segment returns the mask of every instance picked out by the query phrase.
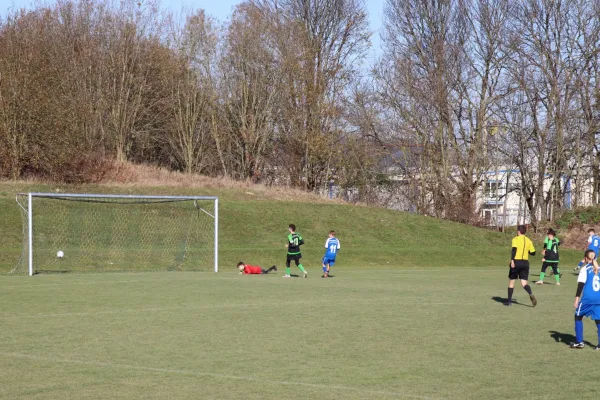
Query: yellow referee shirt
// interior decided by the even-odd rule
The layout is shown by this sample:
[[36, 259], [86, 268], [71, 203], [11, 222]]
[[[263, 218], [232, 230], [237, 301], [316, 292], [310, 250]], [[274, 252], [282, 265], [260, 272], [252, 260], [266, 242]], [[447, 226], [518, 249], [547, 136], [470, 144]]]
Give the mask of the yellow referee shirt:
[[512, 242], [512, 248], [516, 248], [516, 252], [513, 260], [528, 260], [529, 255], [530, 253], [534, 254], [536, 250], [535, 249], [533, 243], [529, 238], [524, 235], [513, 237]]

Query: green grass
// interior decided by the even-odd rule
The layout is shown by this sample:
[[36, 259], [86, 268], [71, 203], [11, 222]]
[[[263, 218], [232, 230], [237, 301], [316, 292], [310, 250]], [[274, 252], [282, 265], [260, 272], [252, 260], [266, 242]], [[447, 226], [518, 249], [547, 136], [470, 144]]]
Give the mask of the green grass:
[[[572, 340], [572, 302], [575, 290], [575, 276], [566, 272], [562, 286], [546, 285], [533, 288], [540, 304], [535, 308], [529, 307], [529, 298], [522, 289], [516, 289], [515, 298], [524, 304], [505, 308], [494, 298], [506, 296], [506, 268], [427, 268], [421, 269], [347, 268], [342, 254], [333, 279], [319, 279], [317, 268], [309, 268], [310, 279], [281, 279], [280, 274], [263, 276], [239, 276], [230, 271], [217, 274], [178, 272], [20, 276], [0, 276], [0, 321], [4, 340], [0, 353], [0, 399], [366, 399], [537, 399], [596, 398], [599, 393], [594, 384], [599, 355], [588, 346], [583, 350], [570, 350], [565, 342]], [[595, 325], [585, 320], [586, 341], [596, 345]]]

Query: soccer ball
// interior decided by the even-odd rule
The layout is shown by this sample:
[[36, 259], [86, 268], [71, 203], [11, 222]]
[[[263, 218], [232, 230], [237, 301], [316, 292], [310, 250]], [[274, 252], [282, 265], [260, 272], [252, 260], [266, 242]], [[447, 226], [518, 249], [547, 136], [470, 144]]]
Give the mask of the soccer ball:
[[64, 252], [61, 250], [59, 250], [56, 255], [59, 258], [63, 258], [64, 256]]

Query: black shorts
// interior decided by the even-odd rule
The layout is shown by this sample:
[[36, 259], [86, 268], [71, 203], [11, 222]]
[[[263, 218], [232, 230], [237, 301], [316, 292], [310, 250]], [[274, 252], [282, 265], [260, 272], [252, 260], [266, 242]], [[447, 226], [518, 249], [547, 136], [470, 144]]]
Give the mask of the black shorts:
[[518, 279], [523, 280], [528, 280], [529, 270], [529, 262], [526, 260], [514, 260], [515, 268], [509, 268], [509, 274], [508, 276], [510, 280], [514, 280]]
[[299, 253], [300, 254], [288, 254], [287, 257], [287, 261], [289, 262], [294, 261], [297, 263], [299, 263], [299, 261], [302, 257], [303, 256]]
[[547, 268], [552, 268], [553, 271], [556, 275], [558, 268], [558, 262], [543, 262], [541, 270], [543, 272], [545, 272]]

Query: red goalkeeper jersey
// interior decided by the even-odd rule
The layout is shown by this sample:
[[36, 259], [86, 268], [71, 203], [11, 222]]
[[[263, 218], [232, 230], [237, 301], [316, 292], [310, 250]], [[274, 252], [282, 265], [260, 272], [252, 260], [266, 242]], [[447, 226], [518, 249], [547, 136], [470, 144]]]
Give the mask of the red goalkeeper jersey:
[[244, 274], [262, 274], [262, 268], [258, 266], [246, 265], [245, 265], [243, 270]]

